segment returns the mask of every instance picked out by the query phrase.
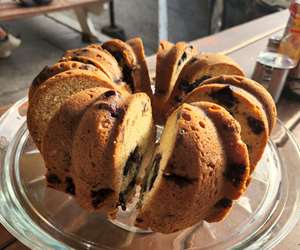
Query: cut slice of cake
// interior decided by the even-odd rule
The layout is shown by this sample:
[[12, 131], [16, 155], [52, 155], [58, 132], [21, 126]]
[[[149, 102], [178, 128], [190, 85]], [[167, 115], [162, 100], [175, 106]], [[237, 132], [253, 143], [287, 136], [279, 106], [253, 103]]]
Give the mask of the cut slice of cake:
[[169, 113], [181, 104], [185, 96], [189, 93], [194, 89], [202, 84], [207, 79], [217, 76], [225, 74], [232, 75], [239, 75], [244, 76], [244, 73], [240, 66], [227, 56], [221, 54], [209, 53], [202, 53], [198, 55], [193, 57], [184, 67], [180, 73], [177, 79], [171, 95], [169, 99], [165, 109], [166, 113]]
[[[71, 153], [74, 134], [85, 110], [94, 102], [100, 98], [106, 97], [115, 94], [116, 90], [111, 90], [107, 88], [98, 87], [84, 90], [70, 96], [61, 106], [59, 110], [50, 121], [44, 137], [42, 141], [42, 147], [43, 157], [47, 171], [46, 179], [47, 179], [48, 186], [75, 195], [75, 188], [72, 176], [71, 165]], [[122, 93], [116, 92], [120, 95]]]
[[225, 84], [206, 84], [197, 88], [187, 95], [184, 101], [188, 103], [200, 101], [205, 101], [215, 103], [220, 105], [227, 109], [231, 114], [239, 123], [241, 127], [241, 133], [242, 139], [246, 144], [248, 148], [251, 167], [251, 173], [254, 169], [258, 162], [261, 158], [267, 143], [269, 135], [268, 120], [265, 112], [260, 102], [253, 95], [239, 87]]
[[214, 221], [219, 221], [226, 215], [232, 204], [232, 200], [238, 198], [245, 190], [247, 181], [249, 177], [249, 160], [246, 146], [240, 138], [240, 127], [234, 118], [221, 106], [209, 103], [197, 103], [193, 104], [183, 104], [171, 114], [167, 121], [160, 140], [152, 159], [152, 164], [148, 167], [142, 188], [139, 214], [136, 219], [136, 226], [143, 228], [151, 228], [154, 232], [170, 233], [187, 228], [203, 220]]
[[95, 73], [85, 70], [70, 70], [58, 74], [50, 78], [39, 87], [32, 98], [27, 113], [27, 123], [30, 135], [40, 151], [41, 149], [41, 143], [47, 129], [49, 122], [67, 98], [72, 95], [82, 90], [94, 87], [105, 87], [115, 89], [120, 89], [120, 87], [114, 83], [103, 74]]
[[277, 116], [276, 106], [272, 97], [268, 91], [260, 84], [255, 81], [248, 78], [242, 76], [232, 75], [222, 75], [220, 76], [211, 78], [203, 82], [203, 84], [211, 84], [216, 83], [227, 84], [241, 88], [253, 95], [262, 105], [264, 109], [268, 119], [269, 129], [269, 134], [270, 136], [271, 132], [275, 125]]
[[178, 76], [183, 68], [189, 61], [197, 52], [192, 46], [184, 42], [179, 42], [175, 44], [165, 41], [161, 41], [157, 54], [156, 75], [155, 89], [154, 102], [154, 116], [156, 123], [163, 124], [166, 118], [165, 107], [170, 96]]
[[137, 85], [136, 81], [139, 79], [135, 79], [135, 75], [134, 73], [138, 66], [137, 61], [137, 59], [135, 53], [130, 45], [118, 39], [112, 39], [102, 44], [102, 48], [103, 48], [110, 52], [113, 57], [115, 58], [118, 63], [120, 68], [121, 68], [123, 75], [123, 80], [128, 86], [132, 93], [135, 93], [137, 89]]
[[155, 132], [152, 116], [151, 102], [149, 97], [143, 93], [138, 93], [125, 97], [115, 94], [97, 101], [87, 109], [83, 116], [75, 133], [72, 150], [72, 159], [73, 177], [76, 189], [76, 199], [81, 206], [89, 210], [97, 210], [105, 212], [110, 216], [113, 217], [117, 211], [117, 207], [121, 206], [122, 209], [126, 209], [126, 204], [130, 201], [135, 189], [137, 180], [142, 169], [144, 156], [148, 148], [154, 144]]
[[[67, 61], [65, 62], [60, 62], [53, 65], [44, 67], [40, 73], [35, 77], [30, 86], [29, 92], [28, 95], [29, 102], [30, 102], [34, 94], [41, 84], [43, 83], [50, 78], [56, 75], [57, 74], [70, 70], [76, 69], [85, 70], [91, 71], [96, 73], [100, 70], [91, 64], [87, 64], [79, 62], [73, 61]], [[99, 74], [104, 74], [100, 71], [101, 73]]]
[[135, 82], [135, 92], [142, 92], [147, 93], [150, 98], [152, 98], [153, 93], [152, 92], [151, 86], [151, 82], [145, 54], [143, 42], [142, 41], [138, 36], [127, 41], [126, 43], [130, 45], [135, 54], [137, 63], [137, 66], [133, 73], [133, 77]]
[[119, 67], [117, 62], [113, 56], [107, 51], [103, 49], [97, 49], [89, 47], [84, 48], [71, 50], [69, 50], [65, 52], [61, 61], [69, 61], [67, 60], [77, 61], [94, 65], [96, 67], [104, 73], [110, 79], [114, 82], [116, 83], [120, 83], [121, 82], [123, 77], [122, 72]]

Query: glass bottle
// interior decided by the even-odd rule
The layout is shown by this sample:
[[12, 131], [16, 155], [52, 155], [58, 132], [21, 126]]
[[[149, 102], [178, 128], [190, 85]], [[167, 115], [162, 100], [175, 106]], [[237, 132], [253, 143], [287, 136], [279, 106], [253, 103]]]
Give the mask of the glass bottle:
[[291, 70], [289, 74], [289, 79], [287, 85], [290, 93], [297, 96], [297, 99], [300, 95], [300, 0], [293, 0], [291, 3], [289, 10], [290, 10], [290, 17], [282, 39], [279, 48], [279, 53], [286, 55], [295, 61], [296, 68]]

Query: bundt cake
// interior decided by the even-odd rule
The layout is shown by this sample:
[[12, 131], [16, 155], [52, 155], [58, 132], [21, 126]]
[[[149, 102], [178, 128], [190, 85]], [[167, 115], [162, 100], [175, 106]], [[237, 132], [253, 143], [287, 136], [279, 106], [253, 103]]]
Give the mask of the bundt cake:
[[127, 201], [132, 195], [136, 184], [136, 180], [143, 160], [143, 156], [149, 146], [154, 143], [155, 135], [154, 124], [152, 118], [152, 111], [150, 98], [145, 93], [138, 93], [124, 97], [111, 90], [104, 98], [96, 101], [91, 107], [86, 110], [79, 123], [73, 139], [72, 156], [71, 158], [72, 162], [73, 176], [76, 189], [76, 198], [81, 206], [87, 209], [105, 211], [113, 216], [119, 204], [125, 210]]
[[[174, 44], [166, 41], [161, 42], [158, 50], [157, 57], [155, 89], [152, 90], [143, 44], [140, 38], [134, 38], [126, 42], [114, 39], [101, 44], [91, 44], [84, 48], [66, 51], [58, 63], [44, 68], [32, 82], [29, 92], [29, 103], [27, 122], [30, 135], [43, 156], [47, 171], [46, 178], [48, 186], [72, 195], [80, 206], [88, 210], [104, 213], [113, 219], [120, 208], [124, 210], [133, 203], [133, 195], [139, 196], [136, 225], [142, 228], [151, 228], [154, 232], [170, 233], [187, 228], [203, 220], [214, 222], [222, 220], [231, 208], [233, 201], [237, 199], [245, 192], [253, 171], [261, 157], [276, 119], [276, 107], [271, 97], [264, 88], [257, 83], [245, 77], [242, 69], [228, 57], [219, 54], [203, 53], [198, 55], [194, 48], [183, 42]], [[165, 125], [161, 137], [156, 139], [156, 125]]]
[[154, 231], [166, 233], [174, 232], [188, 227], [202, 220], [219, 221], [224, 217], [231, 207], [232, 199], [236, 199], [244, 192], [249, 173], [249, 163], [247, 149], [240, 137], [240, 127], [237, 121], [223, 108], [214, 104], [203, 102], [190, 104], [184, 104], [171, 114], [167, 121], [161, 137], [160, 142], [155, 151], [151, 166], [142, 188], [142, 201], [140, 211], [135, 222], [139, 227], [146, 228], [150, 227]]

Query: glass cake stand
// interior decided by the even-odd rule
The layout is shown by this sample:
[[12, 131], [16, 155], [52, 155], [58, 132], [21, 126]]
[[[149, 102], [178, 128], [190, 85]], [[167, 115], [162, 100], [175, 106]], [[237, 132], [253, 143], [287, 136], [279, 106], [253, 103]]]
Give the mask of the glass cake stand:
[[245, 195], [235, 202], [231, 213], [222, 222], [209, 224], [205, 222], [200, 222], [195, 226], [179, 232], [167, 235], [140, 230], [131, 226], [126, 218], [131, 212], [120, 212], [119, 217], [116, 221], [110, 221], [98, 213], [93, 213], [82, 210], [75, 202], [72, 197], [47, 187], [44, 178], [45, 169], [40, 155], [30, 139], [26, 125], [26, 115], [27, 99], [22, 99], [6, 112], [0, 120], [0, 155], [1, 159], [0, 172], [0, 221], [10, 233], [27, 246], [36, 249], [139, 249], [147, 250], [160, 249], [164, 250], [183, 249], [268, 249], [273, 247], [279, 242], [292, 230], [299, 218], [300, 180], [300, 159], [299, 148], [292, 134], [278, 121], [264, 154], [253, 175], [252, 181]]

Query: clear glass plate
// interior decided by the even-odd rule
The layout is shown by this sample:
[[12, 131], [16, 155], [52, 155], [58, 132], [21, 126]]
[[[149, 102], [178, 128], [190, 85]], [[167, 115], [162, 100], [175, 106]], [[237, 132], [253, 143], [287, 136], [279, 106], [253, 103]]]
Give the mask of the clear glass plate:
[[[299, 148], [292, 134], [278, 121], [263, 157], [253, 175], [252, 181], [245, 195], [235, 203], [230, 215], [223, 222], [209, 224], [205, 222], [200, 222], [196, 225], [183, 231], [167, 235], [136, 230], [136, 228], [125, 225], [121, 220], [112, 222], [104, 218], [101, 214], [86, 212], [77, 205], [72, 197], [47, 187], [44, 178], [45, 169], [40, 155], [36, 150], [30, 139], [26, 125], [26, 115], [27, 99], [22, 99], [4, 114], [0, 121], [0, 222], [19, 240], [30, 248], [39, 249], [141, 249], [145, 250], [160, 249], [166, 250], [179, 249], [268, 249], [273, 247], [289, 233], [297, 222], [300, 216], [299, 212], [300, 184], [299, 178], [300, 174], [300, 159]], [[125, 211], [122, 216], [127, 216]]]

